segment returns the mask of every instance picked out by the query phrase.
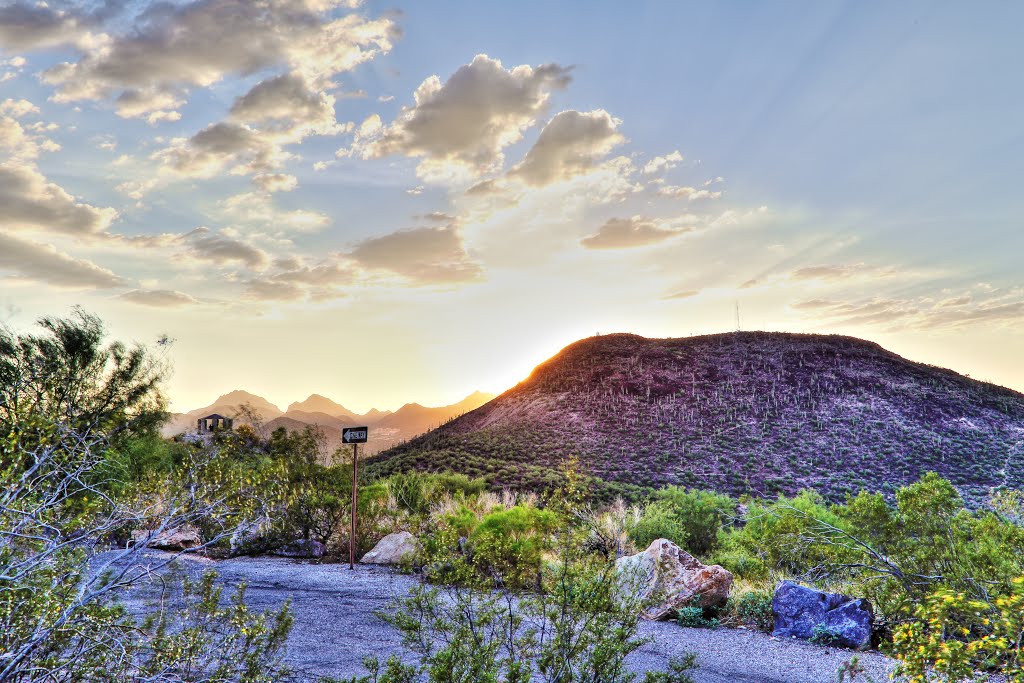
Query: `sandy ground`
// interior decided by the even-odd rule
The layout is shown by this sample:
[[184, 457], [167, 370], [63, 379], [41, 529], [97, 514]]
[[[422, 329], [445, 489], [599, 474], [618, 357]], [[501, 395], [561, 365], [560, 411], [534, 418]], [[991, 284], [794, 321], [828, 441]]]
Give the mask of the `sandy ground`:
[[[247, 584], [247, 601], [254, 610], [278, 609], [285, 600], [291, 599], [295, 622], [288, 644], [287, 660], [311, 682], [321, 675], [344, 677], [365, 674], [360, 661], [372, 654], [383, 660], [402, 649], [400, 636], [394, 629], [374, 616], [374, 612], [407, 592], [417, 579], [382, 568], [359, 566], [352, 572], [344, 564], [321, 564], [277, 558], [239, 558], [217, 561], [194, 557], [181, 561], [188, 574], [197, 575], [207, 569], [215, 569], [225, 585]], [[641, 635], [652, 640], [628, 658], [629, 666], [638, 673], [662, 670], [670, 657], [696, 651], [700, 668], [693, 676], [700, 683], [834, 683], [838, 668], [854, 654], [845, 650], [820, 647], [798, 641], [776, 639], [758, 632], [742, 629], [688, 629], [666, 622], [641, 624]], [[887, 680], [892, 661], [875, 652], [862, 654], [860, 660], [876, 683]], [[128, 605], [140, 609], [149, 591], [142, 587]], [[151, 552], [148, 557], [154, 562], [166, 559], [165, 553]]]

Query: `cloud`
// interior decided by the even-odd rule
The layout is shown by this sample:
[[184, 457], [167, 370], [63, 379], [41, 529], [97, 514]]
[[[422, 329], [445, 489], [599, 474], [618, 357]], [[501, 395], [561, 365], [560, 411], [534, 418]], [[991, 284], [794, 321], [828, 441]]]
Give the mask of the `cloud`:
[[179, 175], [196, 178], [209, 178], [219, 173], [229, 164], [236, 164], [230, 170], [235, 175], [265, 173], [280, 165], [288, 156], [270, 140], [260, 135], [259, 131], [246, 125], [230, 122], [219, 122], [208, 126], [190, 138], [175, 138], [170, 146], [153, 154], [151, 158], [162, 163], [166, 169]]
[[415, 105], [405, 108], [394, 122], [382, 128], [372, 140], [357, 141], [355, 150], [364, 158], [404, 155], [421, 159], [419, 174], [429, 178], [445, 173], [444, 167], [455, 165], [473, 176], [502, 164], [502, 150], [520, 139], [524, 130], [534, 124], [536, 117], [545, 111], [551, 91], [565, 88], [570, 81], [569, 68], [551, 64], [535, 67], [521, 65], [506, 70], [500, 61], [481, 54], [460, 68], [443, 83], [437, 75], [424, 80], [414, 94]]
[[[331, 224], [332, 220], [327, 214], [305, 209], [282, 210], [275, 206], [274, 201], [268, 192], [249, 192], [232, 196], [220, 203], [229, 218], [249, 225], [253, 225], [277, 232], [284, 230], [309, 233], [321, 230]], [[282, 188], [287, 188], [289, 175], [277, 181], [265, 180], [264, 184], [273, 187], [276, 181]]]
[[819, 265], [803, 267], [790, 272], [789, 278], [796, 281], [815, 280], [844, 280], [862, 276], [879, 277], [894, 275], [899, 273], [898, 269], [873, 266], [862, 263], [854, 264], [839, 264]]
[[297, 185], [297, 179], [295, 176], [286, 174], [260, 174], [253, 178], [254, 184], [260, 189], [265, 192], [288, 192], [294, 189]]
[[0, 7], [0, 47], [9, 51], [28, 51], [69, 46], [87, 49], [101, 47], [105, 41], [105, 36], [93, 32], [92, 22], [88, 16], [50, 6], [44, 3], [31, 3], [19, 1]]
[[302, 76], [295, 74], [283, 74], [259, 82], [247, 93], [236, 100], [230, 111], [231, 118], [236, 121], [253, 124], [264, 123], [274, 124], [278, 127], [289, 129], [302, 124], [311, 125], [317, 128], [328, 129], [336, 124], [334, 108], [335, 98], [327, 93], [313, 89]]
[[667, 185], [659, 188], [657, 193], [662, 196], [693, 201], [708, 199], [713, 200], [721, 198], [723, 191], [714, 191], [686, 186], [677, 186]]
[[683, 155], [677, 150], [663, 156], [656, 156], [645, 164], [642, 169], [643, 175], [650, 175], [674, 168], [683, 161]]
[[38, 230], [83, 236], [103, 233], [118, 215], [116, 210], [109, 208], [98, 208], [78, 201], [59, 186], [50, 182], [33, 167], [8, 164], [0, 166], [0, 228]]
[[265, 301], [294, 301], [304, 299], [316, 301], [338, 298], [346, 295], [344, 291], [339, 290], [338, 286], [352, 284], [356, 278], [356, 274], [350, 264], [329, 260], [310, 265], [293, 256], [278, 258], [274, 263], [277, 272], [249, 279], [245, 283], [245, 296], [250, 299]]
[[361, 242], [348, 255], [363, 268], [389, 271], [419, 284], [446, 284], [463, 283], [478, 280], [482, 277], [482, 269], [467, 253], [460, 234], [453, 227], [439, 227], [404, 230]]
[[612, 218], [605, 222], [596, 233], [582, 239], [580, 243], [585, 247], [592, 249], [615, 249], [636, 247], [658, 243], [692, 230], [688, 227], [672, 227], [663, 225], [652, 219], [637, 216], [630, 218]]
[[161, 289], [151, 290], [144, 290], [136, 289], [121, 294], [119, 298], [138, 304], [158, 308], [176, 308], [188, 305], [194, 305], [200, 303], [190, 295], [178, 291]]
[[247, 298], [263, 301], [293, 301], [301, 299], [305, 296], [305, 290], [294, 284], [272, 280], [252, 279], [246, 282], [245, 294]]
[[691, 298], [697, 296], [700, 292], [700, 290], [686, 290], [668, 294], [662, 297], [663, 300], [675, 300]]
[[18, 239], [0, 231], [0, 269], [15, 277], [48, 284], [59, 288], [80, 289], [96, 289], [117, 287], [125, 285], [125, 280], [111, 271], [86, 260], [77, 259], [61, 252], [52, 246]]
[[152, 158], [162, 163], [165, 170], [180, 176], [204, 178], [213, 176], [226, 168], [233, 174], [266, 174], [294, 157], [283, 148], [303, 142], [310, 135], [335, 135], [352, 130], [352, 124], [338, 124], [334, 111], [335, 97], [314, 89], [300, 75], [286, 74], [261, 81], [234, 102], [228, 120], [211, 124], [191, 137], [174, 139], [168, 147], [153, 154]]
[[348, 3], [310, 0], [269, 0], [261, 3], [243, 0], [196, 0], [182, 4], [154, 3], [140, 13], [125, 32], [94, 44], [78, 42], [84, 53], [78, 61], [59, 64], [44, 72], [44, 81], [56, 87], [55, 101], [65, 102], [114, 98], [122, 116], [173, 116], [191, 87], [207, 87], [232, 74], [245, 75], [281, 66], [309, 81], [323, 81], [389, 50], [396, 30], [390, 18], [371, 20], [354, 13], [335, 18], [337, 8]]
[[570, 110], [558, 113], [543, 129], [537, 141], [520, 164], [513, 168], [509, 175], [520, 177], [529, 184], [537, 186], [568, 179], [587, 172], [616, 146], [626, 140], [616, 129], [622, 122], [603, 110], [584, 112]]
[[242, 241], [219, 233], [214, 233], [205, 227], [200, 227], [186, 234], [180, 238], [180, 242], [186, 246], [188, 255], [193, 258], [214, 263], [219, 265], [242, 264], [255, 269], [262, 269], [268, 264], [270, 259], [265, 252]]
[[791, 305], [795, 310], [807, 312], [831, 327], [840, 326], [880, 326], [890, 330], [906, 329], [953, 330], [980, 324], [1019, 328], [1024, 326], [1024, 289], [1018, 288], [1003, 289], [979, 287], [952, 298], [937, 299], [930, 296], [896, 298], [890, 297], [873, 297], [850, 300], [832, 299], [820, 299], [798, 300]]

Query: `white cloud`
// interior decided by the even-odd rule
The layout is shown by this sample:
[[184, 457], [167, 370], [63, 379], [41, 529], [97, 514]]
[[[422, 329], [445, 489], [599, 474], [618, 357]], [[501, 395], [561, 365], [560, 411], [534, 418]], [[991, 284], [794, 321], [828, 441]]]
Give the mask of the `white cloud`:
[[[51, 7], [46, 3], [17, 1], [0, 7], [0, 46], [7, 50], [26, 51], [71, 46], [83, 49], [100, 48], [106, 43], [106, 36], [100, 33], [94, 33], [89, 17], [56, 7]], [[25, 65], [22, 58], [16, 57], [7, 61], [13, 66], [19, 67]]]
[[389, 50], [395, 29], [390, 18], [371, 20], [352, 13], [336, 19], [334, 10], [345, 3], [301, 0], [268, 0], [260, 3], [241, 0], [197, 0], [181, 4], [157, 3], [146, 8], [123, 34], [82, 46], [84, 55], [77, 61], [59, 64], [44, 72], [44, 80], [57, 88], [55, 98], [59, 102], [114, 99], [122, 116], [147, 116], [154, 112], [163, 118], [171, 117], [183, 102], [189, 87], [207, 87], [232, 74], [242, 75], [281, 66], [309, 81], [323, 81]]
[[519, 177], [531, 185], [544, 185], [568, 179], [587, 172], [601, 159], [626, 139], [616, 130], [622, 122], [603, 110], [584, 112], [570, 110], [558, 113], [543, 129], [539, 137], [522, 162], [511, 170], [510, 175]]
[[74, 258], [57, 250], [54, 246], [28, 241], [23, 241], [0, 231], [0, 271], [5, 271], [10, 277], [45, 283], [59, 288], [78, 289], [92, 289], [117, 287], [125, 285], [125, 280], [109, 270], [88, 261]]
[[220, 203], [229, 218], [251, 226], [256, 226], [275, 231], [287, 230], [297, 232], [316, 232], [330, 225], [331, 219], [327, 214], [305, 209], [282, 210], [276, 207], [273, 200], [269, 194], [260, 192], [249, 192], [232, 196]]
[[656, 156], [645, 164], [642, 169], [643, 174], [650, 175], [669, 170], [674, 168], [683, 161], [683, 155], [677, 150], [663, 156]]
[[474, 175], [500, 165], [503, 160], [502, 150], [521, 138], [522, 134], [546, 108], [551, 91], [566, 87], [570, 80], [569, 69], [555, 64], [532, 67], [523, 64], [506, 70], [499, 60], [478, 54], [470, 64], [462, 66], [444, 82], [435, 75], [423, 81], [414, 94], [415, 105], [405, 108], [394, 122], [382, 128], [374, 138], [356, 143], [356, 151], [366, 159], [398, 154], [420, 159], [419, 173], [425, 178], [436, 178], [450, 174], [453, 167], [459, 167], [463, 173]]
[[179, 238], [180, 243], [186, 246], [188, 257], [214, 263], [219, 265], [240, 264], [256, 269], [263, 269], [271, 260], [265, 252], [247, 243], [220, 233], [215, 233], [204, 227], [200, 227]]
[[194, 305], [200, 303], [195, 298], [189, 295], [175, 290], [157, 289], [146, 290], [136, 289], [121, 294], [119, 298], [138, 304], [158, 308], [176, 308], [188, 305]]
[[684, 233], [692, 231], [693, 227], [668, 225], [654, 219], [636, 216], [629, 218], [611, 218], [602, 225], [597, 232], [584, 238], [580, 242], [583, 246], [592, 249], [617, 249], [643, 246], [658, 243]]
[[478, 280], [482, 277], [482, 268], [468, 255], [459, 232], [451, 227], [439, 227], [404, 230], [361, 242], [348, 255], [363, 268], [388, 271], [422, 285], [463, 283]]
[[297, 185], [297, 177], [287, 174], [261, 174], [254, 176], [253, 181], [258, 188], [265, 192], [288, 192], [294, 189]]
[[116, 210], [109, 208], [98, 208], [79, 201], [59, 186], [50, 182], [37, 170], [29, 166], [7, 164], [0, 166], [0, 228], [56, 232], [82, 236], [92, 235], [104, 232], [118, 215]]

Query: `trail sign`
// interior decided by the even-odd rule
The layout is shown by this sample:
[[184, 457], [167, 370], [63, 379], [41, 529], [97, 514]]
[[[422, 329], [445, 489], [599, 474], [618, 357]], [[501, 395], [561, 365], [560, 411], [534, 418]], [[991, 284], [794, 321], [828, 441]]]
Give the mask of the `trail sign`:
[[342, 439], [345, 444], [349, 444], [366, 443], [368, 439], [368, 427], [364, 426], [362, 427], [346, 427], [342, 429]]

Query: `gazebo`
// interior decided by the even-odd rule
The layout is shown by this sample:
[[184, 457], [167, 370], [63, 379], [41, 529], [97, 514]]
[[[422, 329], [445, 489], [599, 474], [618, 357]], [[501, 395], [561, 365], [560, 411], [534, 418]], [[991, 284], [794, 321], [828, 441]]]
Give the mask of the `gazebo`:
[[207, 433], [222, 429], [227, 430], [231, 430], [233, 426], [233, 419], [225, 417], [215, 413], [197, 420], [197, 428], [199, 433]]

